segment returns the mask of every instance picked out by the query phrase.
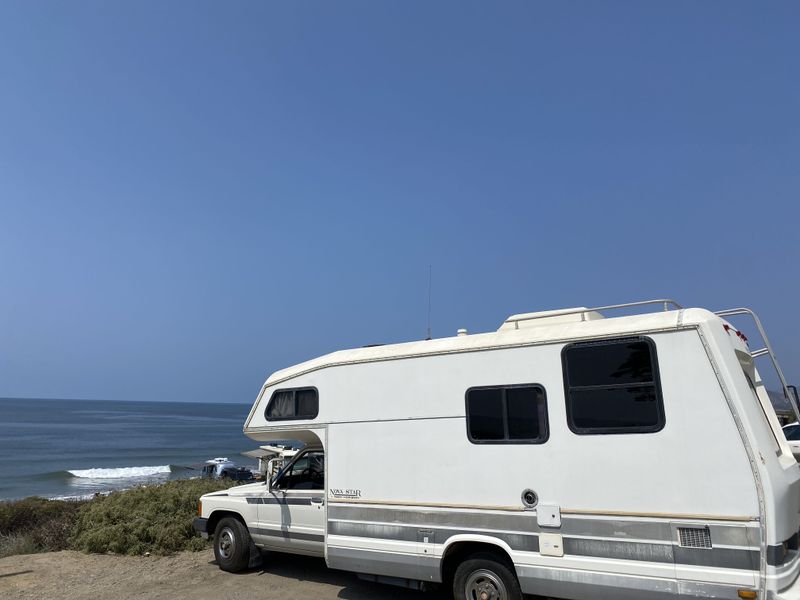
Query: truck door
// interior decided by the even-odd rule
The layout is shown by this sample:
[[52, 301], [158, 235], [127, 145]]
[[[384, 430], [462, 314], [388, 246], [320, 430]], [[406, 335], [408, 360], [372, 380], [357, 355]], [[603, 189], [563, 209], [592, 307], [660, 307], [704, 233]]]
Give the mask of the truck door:
[[259, 532], [265, 546], [284, 551], [321, 556], [324, 555], [325, 501], [325, 464], [324, 451], [320, 449], [310, 449], [299, 454], [283, 471], [275, 482], [273, 488], [259, 505], [258, 510]]

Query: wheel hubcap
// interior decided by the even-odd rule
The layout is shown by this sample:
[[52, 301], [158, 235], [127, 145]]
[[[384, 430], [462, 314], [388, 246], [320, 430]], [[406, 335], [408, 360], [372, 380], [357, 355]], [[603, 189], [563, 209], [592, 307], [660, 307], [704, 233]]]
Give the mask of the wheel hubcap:
[[235, 537], [233, 531], [227, 527], [222, 530], [219, 536], [218, 544], [218, 548], [220, 556], [225, 559], [229, 559], [232, 555], [235, 543]]
[[469, 600], [506, 600], [508, 597], [507, 591], [501, 579], [494, 573], [484, 569], [473, 572], [468, 578], [465, 587], [465, 597]]

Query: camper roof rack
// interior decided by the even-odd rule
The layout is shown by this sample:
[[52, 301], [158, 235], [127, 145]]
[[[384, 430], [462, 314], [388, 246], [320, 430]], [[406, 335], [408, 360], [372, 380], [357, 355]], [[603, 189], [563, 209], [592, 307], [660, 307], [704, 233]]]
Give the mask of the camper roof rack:
[[538, 319], [577, 314], [581, 314], [581, 321], [586, 320], [586, 313], [614, 310], [653, 305], [662, 305], [664, 311], [669, 311], [671, 306], [675, 311], [684, 308], [672, 299], [655, 299], [635, 302], [588, 308], [585, 307], [525, 314], [513, 316], [506, 320], [506, 323], [516, 323]]
[[763, 356], [769, 356], [774, 369], [777, 374], [786, 398], [794, 410], [796, 419], [800, 420], [800, 407], [796, 394], [788, 383], [780, 367], [775, 354], [759, 318], [754, 311], [748, 308], [734, 308], [714, 312], [718, 317], [743, 316], [748, 316], [752, 318], [764, 344], [764, 347], [756, 350], [751, 350], [750, 354], [754, 359]]

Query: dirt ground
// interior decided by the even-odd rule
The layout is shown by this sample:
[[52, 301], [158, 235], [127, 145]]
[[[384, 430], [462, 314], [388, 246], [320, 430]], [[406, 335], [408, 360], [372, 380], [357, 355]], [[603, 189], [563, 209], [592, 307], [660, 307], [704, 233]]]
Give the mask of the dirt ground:
[[329, 570], [322, 559], [266, 553], [264, 567], [237, 574], [221, 572], [214, 562], [213, 551], [200, 552], [187, 552], [168, 557], [129, 557], [106, 555], [88, 555], [72, 551], [7, 557], [0, 560], [0, 599], [117, 600], [139, 599], [189, 600], [238, 600], [279, 598], [290, 600], [320, 600], [333, 599], [356, 600], [379, 599], [404, 600], [443, 600], [447, 597], [442, 593], [420, 592], [362, 581], [351, 573]]

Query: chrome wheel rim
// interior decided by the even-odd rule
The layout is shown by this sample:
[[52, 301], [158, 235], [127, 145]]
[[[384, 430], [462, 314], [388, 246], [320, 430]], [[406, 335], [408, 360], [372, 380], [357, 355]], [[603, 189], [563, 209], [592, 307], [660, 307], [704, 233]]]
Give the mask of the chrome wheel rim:
[[224, 559], [228, 559], [232, 556], [235, 544], [235, 536], [233, 530], [226, 526], [220, 533], [217, 545], [220, 556]]
[[471, 573], [466, 582], [465, 587], [465, 598], [469, 600], [505, 600], [509, 597], [507, 591], [502, 581], [495, 573], [485, 569], [481, 569]]

